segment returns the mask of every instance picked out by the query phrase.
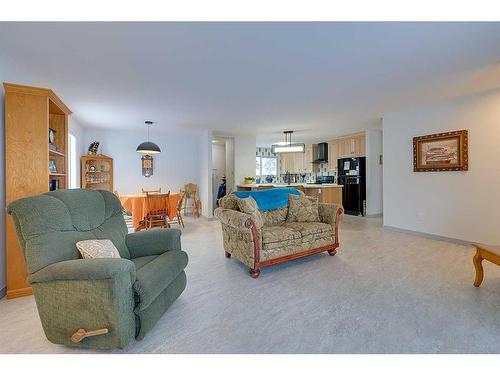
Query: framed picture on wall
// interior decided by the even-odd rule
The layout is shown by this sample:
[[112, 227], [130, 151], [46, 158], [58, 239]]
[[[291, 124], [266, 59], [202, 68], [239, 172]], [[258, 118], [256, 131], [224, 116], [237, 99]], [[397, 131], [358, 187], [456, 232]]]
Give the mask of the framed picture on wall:
[[468, 171], [468, 130], [459, 130], [450, 132], [427, 135], [413, 138], [413, 156], [414, 172], [451, 171]]

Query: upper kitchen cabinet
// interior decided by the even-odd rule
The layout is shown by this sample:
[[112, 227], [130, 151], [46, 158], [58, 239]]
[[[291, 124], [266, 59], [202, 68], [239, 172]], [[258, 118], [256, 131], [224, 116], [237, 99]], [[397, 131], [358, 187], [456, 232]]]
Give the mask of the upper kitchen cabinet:
[[295, 159], [294, 154], [284, 153], [280, 155], [281, 173], [287, 173], [285, 172], [293, 173], [295, 166]]
[[303, 158], [302, 169], [299, 173], [303, 172], [304, 173], [311, 173], [316, 172], [318, 169], [318, 165], [313, 163], [316, 158], [317, 150], [317, 145], [307, 144], [305, 147], [305, 151], [303, 155]]
[[291, 171], [293, 173], [300, 173], [303, 171], [304, 167], [304, 153], [293, 153], [291, 154], [293, 157], [293, 172]]
[[285, 153], [281, 154], [280, 158], [281, 168], [281, 173], [285, 173], [288, 172], [293, 174], [297, 174], [308, 173], [316, 172], [318, 169], [317, 165], [313, 163], [316, 157], [317, 149], [316, 145], [309, 144], [305, 146], [305, 153]]
[[339, 143], [339, 158], [354, 157], [361, 157], [366, 155], [365, 136], [364, 132], [359, 134], [357, 134], [340, 138], [338, 139]]
[[337, 161], [340, 157], [340, 140], [334, 140], [329, 142], [328, 143], [328, 170], [331, 171], [336, 171], [337, 169], [337, 165], [338, 165]]

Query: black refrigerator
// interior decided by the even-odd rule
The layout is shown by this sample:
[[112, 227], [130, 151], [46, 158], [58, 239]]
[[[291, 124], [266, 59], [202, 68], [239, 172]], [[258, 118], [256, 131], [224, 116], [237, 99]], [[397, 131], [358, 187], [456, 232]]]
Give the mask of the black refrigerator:
[[356, 158], [344, 158], [338, 160], [338, 184], [343, 186], [343, 206], [346, 214], [355, 215], [365, 215], [366, 185], [366, 157], [358, 157]]

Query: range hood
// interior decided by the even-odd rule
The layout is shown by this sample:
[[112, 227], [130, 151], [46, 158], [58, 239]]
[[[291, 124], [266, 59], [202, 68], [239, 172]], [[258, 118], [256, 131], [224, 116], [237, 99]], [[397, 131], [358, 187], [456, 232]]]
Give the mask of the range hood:
[[312, 162], [315, 164], [327, 163], [328, 161], [328, 143], [324, 142], [323, 143], [319, 143], [317, 146], [317, 152], [316, 159]]

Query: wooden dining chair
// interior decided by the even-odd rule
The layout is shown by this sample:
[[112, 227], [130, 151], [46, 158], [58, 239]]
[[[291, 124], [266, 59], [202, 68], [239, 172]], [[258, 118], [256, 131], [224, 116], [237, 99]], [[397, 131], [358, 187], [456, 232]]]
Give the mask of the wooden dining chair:
[[170, 191], [167, 193], [154, 193], [146, 192], [146, 207], [145, 228], [148, 229], [155, 227], [170, 227], [168, 215], [168, 209], [169, 203]]
[[185, 227], [182, 216], [181, 212], [183, 207], [183, 203], [185, 196], [186, 192], [181, 190], [180, 193], [180, 197], [178, 202], [176, 206], [176, 217], [172, 219], [170, 219], [168, 223], [171, 224], [177, 224], [180, 226]]
[[184, 186], [185, 195], [183, 209], [185, 214], [187, 210], [190, 211], [193, 217], [199, 217], [201, 208], [201, 201], [197, 198], [198, 192], [198, 185], [191, 183], [189, 183]]
[[155, 190], [154, 189], [152, 190], [146, 190], [143, 188], [141, 188], [143, 194], [150, 193], [161, 193], [161, 188], [159, 188]]

